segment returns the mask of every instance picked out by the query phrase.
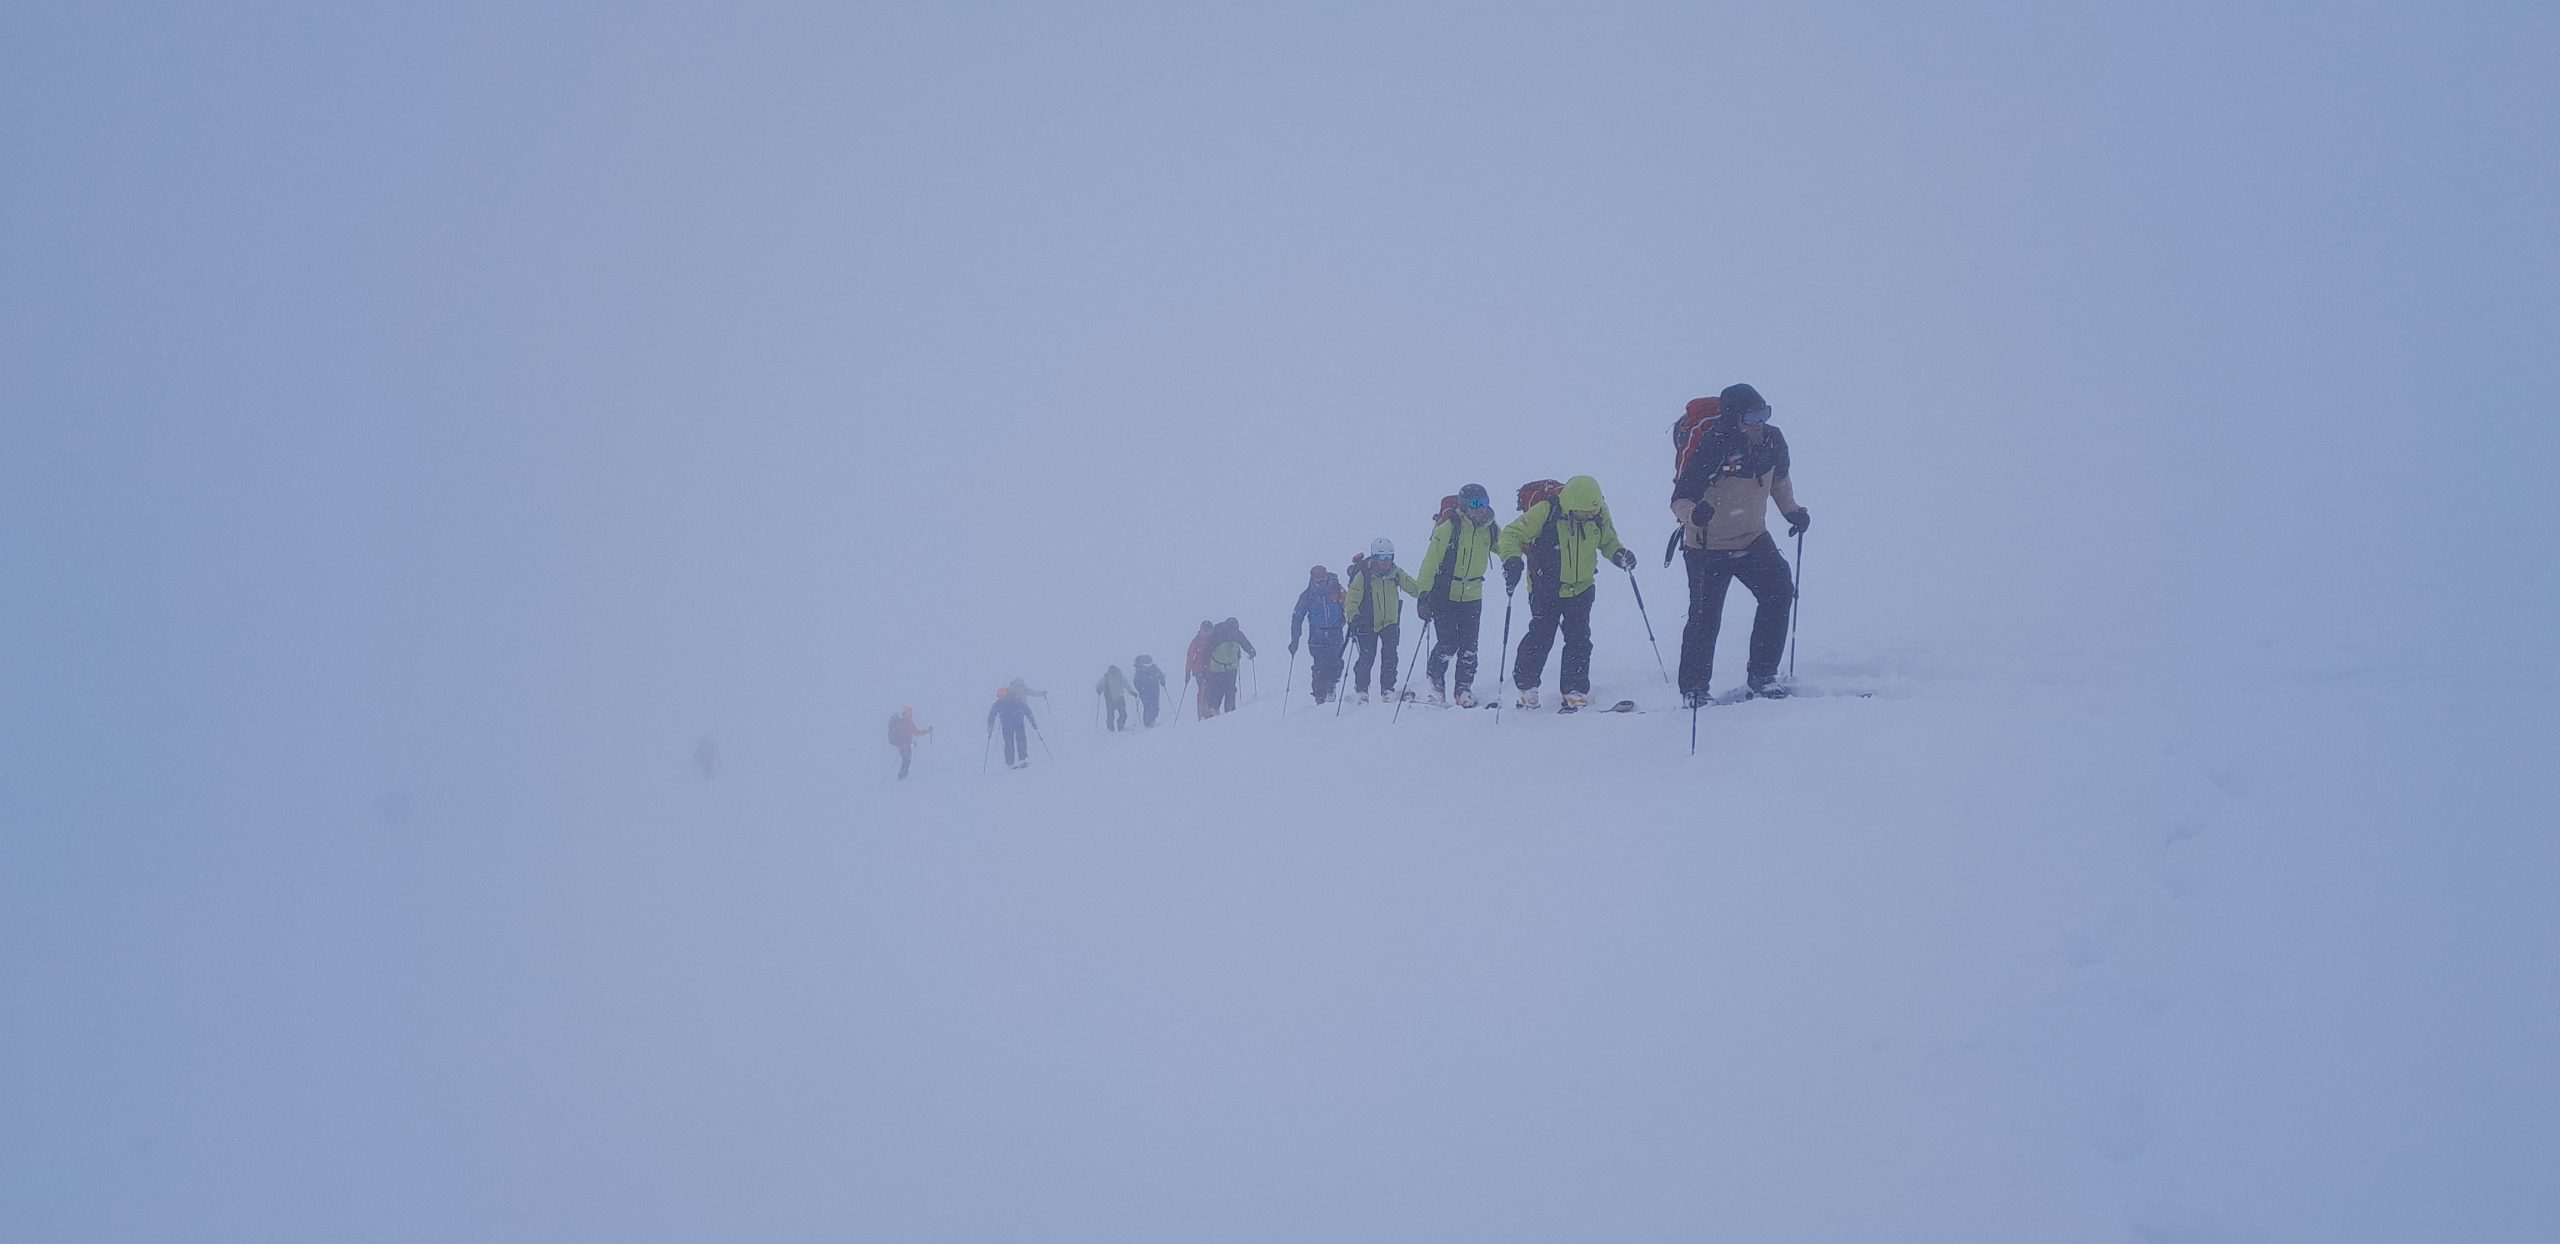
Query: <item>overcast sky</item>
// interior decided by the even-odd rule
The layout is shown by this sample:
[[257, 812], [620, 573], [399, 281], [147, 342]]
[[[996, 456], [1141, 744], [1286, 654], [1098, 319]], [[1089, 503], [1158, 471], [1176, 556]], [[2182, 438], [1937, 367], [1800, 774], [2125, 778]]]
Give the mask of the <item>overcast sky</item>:
[[[1805, 557], [1807, 652], [1945, 668], [2086, 662], [2210, 678], [2215, 659], [2396, 664], [2430, 675], [2491, 655], [2547, 663], [2553, 447], [2558, 14], [2547, 4], [2385, 5], [88, 5], [27, 3], [0, 12], [0, 446], [8, 799], [38, 823], [305, 799], [332, 808], [406, 774], [556, 773], [590, 750], [668, 763], [703, 733], [861, 745], [896, 703], [971, 714], [1002, 677], [1076, 684], [1144, 649], [1170, 661], [1199, 618], [1238, 615], [1272, 654], [1303, 571], [1385, 535], [1418, 550], [1441, 493], [1588, 471], [1604, 483], [1665, 617], [1679, 581], [1657, 567], [1669, 473], [1666, 427], [1686, 399], [1749, 380], [1774, 402], [1817, 522]], [[1640, 635], [1623, 601], [1602, 611], [1604, 644]]]

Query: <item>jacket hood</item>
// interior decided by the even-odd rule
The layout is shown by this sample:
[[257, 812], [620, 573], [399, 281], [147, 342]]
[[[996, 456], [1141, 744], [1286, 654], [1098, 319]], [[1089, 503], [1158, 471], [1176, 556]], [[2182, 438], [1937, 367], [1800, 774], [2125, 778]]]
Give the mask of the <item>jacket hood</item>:
[[1593, 477], [1586, 475], [1577, 475], [1568, 480], [1564, 486], [1560, 500], [1561, 507], [1567, 512], [1585, 512], [1599, 510], [1605, 503], [1600, 487]]

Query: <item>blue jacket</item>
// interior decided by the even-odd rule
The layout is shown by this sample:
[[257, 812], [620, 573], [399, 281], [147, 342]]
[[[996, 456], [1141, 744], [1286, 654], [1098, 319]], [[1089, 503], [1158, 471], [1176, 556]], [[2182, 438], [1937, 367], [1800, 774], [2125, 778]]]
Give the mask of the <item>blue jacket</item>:
[[1036, 727], [1036, 719], [1025, 700], [1012, 696], [1004, 696], [996, 699], [987, 717], [987, 725], [991, 731], [1001, 716], [1009, 730], [1020, 730], [1026, 721]]
[[1343, 586], [1337, 577], [1329, 574], [1302, 591], [1292, 616], [1290, 638], [1292, 645], [1298, 643], [1302, 622], [1311, 640], [1317, 643], [1340, 643], [1345, 625]]

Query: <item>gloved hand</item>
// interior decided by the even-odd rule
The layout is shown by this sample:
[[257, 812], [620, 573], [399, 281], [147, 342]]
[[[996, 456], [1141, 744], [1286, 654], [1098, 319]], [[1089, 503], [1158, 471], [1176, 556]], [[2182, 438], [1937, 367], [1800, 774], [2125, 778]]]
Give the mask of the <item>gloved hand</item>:
[[1503, 561], [1503, 574], [1507, 593], [1516, 591], [1525, 569], [1524, 560], [1516, 556]]
[[1428, 593], [1416, 599], [1416, 612], [1419, 619], [1430, 620], [1434, 615], [1434, 597]]
[[1632, 551], [1622, 547], [1611, 559], [1612, 563], [1622, 569], [1631, 572], [1635, 567], [1637, 560]]
[[1784, 515], [1790, 524], [1788, 534], [1792, 537], [1801, 535], [1809, 528], [1810, 522], [1809, 509], [1801, 508]]
[[1287, 652], [1293, 656], [1299, 651], [1299, 642], [1294, 639], [1287, 645]]

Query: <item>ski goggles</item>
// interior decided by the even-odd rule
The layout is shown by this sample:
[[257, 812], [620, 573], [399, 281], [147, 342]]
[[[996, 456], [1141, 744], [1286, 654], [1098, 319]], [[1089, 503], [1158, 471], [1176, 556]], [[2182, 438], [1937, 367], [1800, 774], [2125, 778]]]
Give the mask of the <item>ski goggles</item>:
[[1483, 509], [1489, 507], [1489, 500], [1483, 497], [1463, 498], [1464, 507], [1471, 509]]
[[1742, 416], [1743, 422], [1748, 425], [1762, 425], [1768, 423], [1773, 413], [1773, 407], [1763, 406], [1758, 409], [1746, 412]]

